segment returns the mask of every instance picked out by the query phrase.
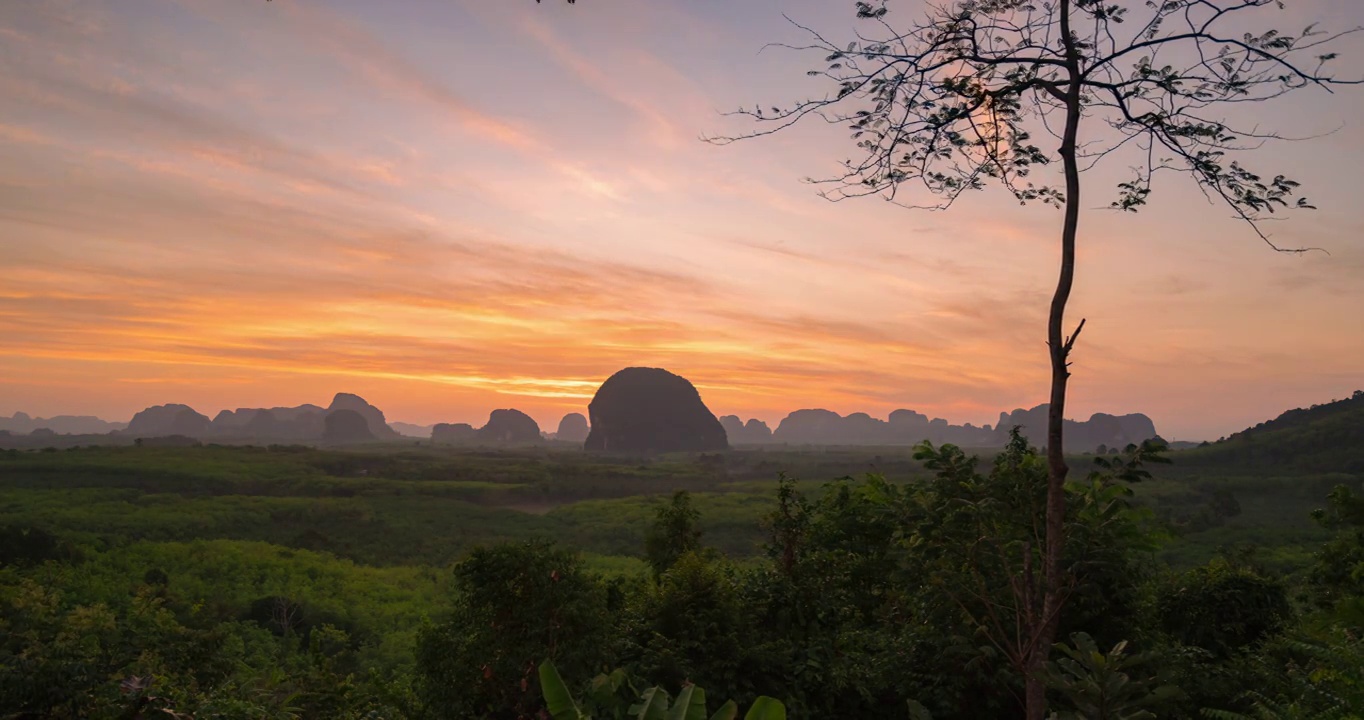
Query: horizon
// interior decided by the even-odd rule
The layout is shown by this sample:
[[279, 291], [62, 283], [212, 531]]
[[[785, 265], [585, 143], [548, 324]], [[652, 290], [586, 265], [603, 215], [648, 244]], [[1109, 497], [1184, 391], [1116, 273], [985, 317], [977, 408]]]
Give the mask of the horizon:
[[[804, 74], [819, 58], [759, 47], [801, 37], [782, 15], [842, 38], [854, 27], [848, 7], [810, 0], [756, 0], [737, 9], [715, 2], [642, 6], [620, 0], [532, 5], [453, 2], [380, 7], [359, 2], [215, 3], [210, 0], [133, 0], [79, 5], [20, 3], [0, 6], [0, 89], [18, 101], [0, 108], [0, 327], [0, 414], [90, 415], [122, 422], [147, 406], [180, 402], [196, 409], [314, 405], [344, 388], [384, 410], [391, 423], [484, 422], [492, 408], [519, 408], [539, 421], [581, 411], [604, 378], [626, 365], [662, 366], [691, 380], [714, 413], [776, 422], [798, 406], [882, 417], [901, 407], [959, 424], [994, 425], [1000, 413], [1046, 402], [1045, 311], [1055, 272], [1059, 212], [1018, 204], [999, 190], [973, 194], [948, 213], [915, 212], [872, 200], [829, 204], [799, 179], [831, 172], [848, 146], [844, 130], [807, 127], [761, 142], [711, 148], [697, 137], [747, 128], [719, 113], [758, 101], [778, 103], [824, 89]], [[1309, 92], [1255, 109], [1267, 127], [1319, 140], [1265, 147], [1254, 165], [1298, 178], [1319, 209], [1270, 226], [1283, 245], [1325, 247], [1331, 254], [1277, 255], [1220, 209], [1208, 210], [1182, 177], [1165, 178], [1139, 215], [1084, 212], [1072, 317], [1089, 320], [1075, 355], [1068, 415], [1145, 413], [1167, 439], [1217, 439], [1298, 408], [1349, 396], [1364, 380], [1364, 213], [1344, 159], [1364, 152], [1364, 96]], [[1295, 2], [1276, 25], [1364, 25], [1364, 5]], [[1092, 173], [1087, 207], [1105, 207], [1123, 167]], [[1364, 43], [1348, 41], [1345, 60], [1364, 58]]]
[[[70, 413], [41, 414], [18, 410], [7, 412], [0, 408], [0, 418], [12, 418], [21, 411], [35, 420], [64, 416], [71, 417], [94, 417], [105, 422], [127, 424], [135, 413], [156, 406], [183, 404], [212, 419], [220, 412], [291, 407], [311, 404], [325, 409], [332, 400], [328, 398], [325, 402], [309, 401], [293, 404], [270, 403], [248, 406], [243, 405], [227, 406], [207, 410], [190, 404], [170, 401], [147, 405], [123, 418], [115, 418], [78, 412]], [[505, 408], [489, 408], [481, 418], [425, 421], [394, 417], [381, 405], [357, 393], [340, 390], [331, 395], [348, 394], [356, 395], [383, 412], [388, 425], [400, 424], [427, 427], [443, 423], [465, 423], [477, 428], [486, 423], [489, 415], [495, 410]], [[1350, 398], [1351, 394], [1347, 393], [1342, 397], [1283, 408], [1279, 413], [1252, 424], [1223, 433], [1215, 437], [1177, 437], [1163, 431], [1159, 422], [1151, 418], [1159, 434], [1168, 441], [1196, 442], [1210, 441], [1236, 433], [1277, 417], [1283, 412], [1315, 406]], [[585, 404], [580, 410], [570, 408], [555, 416], [540, 416], [527, 412], [536, 422], [544, 433], [557, 432], [558, 423], [568, 414], [577, 413], [591, 420]], [[999, 410], [992, 421], [980, 423], [948, 417], [940, 418], [955, 426], [973, 425], [977, 427], [996, 427], [1000, 415], [1022, 410], [1033, 410], [1047, 403], [1035, 403]], [[756, 417], [775, 431], [783, 420], [792, 413], [803, 410], [831, 410], [824, 407], [807, 406], [791, 409], [773, 418]], [[1094, 413], [1104, 413], [1115, 416], [1148, 415], [1139, 410], [1099, 410], [1084, 416], [1072, 415], [1066, 419], [1081, 422], [1089, 421]], [[886, 421], [890, 412], [908, 410], [919, 412], [914, 407], [894, 408], [879, 416], [875, 413], [868, 413], [873, 419]], [[716, 418], [734, 415], [746, 422], [751, 418], [738, 413], [711, 410]], [[865, 410], [832, 411], [843, 417]], [[932, 413], [924, 413], [931, 419], [938, 419]]]

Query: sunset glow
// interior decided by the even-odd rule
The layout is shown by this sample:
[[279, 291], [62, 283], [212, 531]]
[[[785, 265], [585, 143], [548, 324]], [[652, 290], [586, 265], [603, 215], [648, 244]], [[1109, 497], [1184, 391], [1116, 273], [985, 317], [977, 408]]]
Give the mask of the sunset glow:
[[[826, 92], [806, 71], [820, 58], [761, 47], [764, 42], [801, 40], [782, 14], [840, 37], [851, 33], [851, 4], [811, 0], [532, 3], [465, 0], [377, 3], [349, 1], [74, 0], [0, 3], [0, 267], [0, 414], [91, 414], [122, 421], [147, 405], [181, 401], [210, 416], [224, 408], [327, 403], [335, 391], [356, 392], [400, 422], [482, 422], [493, 408], [518, 407], [551, 430], [565, 412], [582, 410], [605, 377], [629, 365], [664, 367], [693, 381], [713, 411], [776, 422], [793, 409], [812, 407], [880, 415], [901, 407], [957, 422], [994, 423], [999, 412], [1043, 403], [1047, 386], [1044, 314], [1054, 278], [1060, 213], [1040, 205], [1023, 207], [999, 189], [974, 194], [946, 213], [915, 212], [873, 199], [828, 203], [800, 178], [832, 174], [853, 149], [844, 129], [811, 126], [762, 140], [715, 148], [698, 138], [749, 127], [721, 111]], [[1330, 254], [1277, 255], [1184, 180], [1169, 175], [1140, 215], [1106, 211], [1124, 165], [1090, 172], [1072, 317], [1088, 321], [1076, 353], [1070, 414], [1146, 412], [1167, 439], [1217, 438], [1297, 406], [1343, 397], [1364, 385], [1364, 212], [1355, 165], [1364, 150], [1364, 97], [1304, 92], [1291, 102], [1255, 108], [1262, 125], [1317, 141], [1266, 147], [1256, 164], [1298, 178], [1319, 209], [1269, 226], [1282, 245], [1324, 247]], [[1281, 25], [1364, 24], [1364, 3], [1295, 2]]]

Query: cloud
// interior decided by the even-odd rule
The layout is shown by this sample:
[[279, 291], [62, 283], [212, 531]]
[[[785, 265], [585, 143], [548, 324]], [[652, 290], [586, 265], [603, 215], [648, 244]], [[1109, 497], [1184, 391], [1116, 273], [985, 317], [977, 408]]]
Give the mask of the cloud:
[[612, 183], [571, 160], [565, 158], [530, 129], [513, 123], [482, 110], [454, 92], [440, 79], [418, 67], [373, 33], [319, 3], [299, 2], [284, 6], [284, 12], [294, 33], [334, 60], [355, 71], [382, 94], [437, 111], [438, 115], [455, 123], [462, 131], [546, 163], [556, 171], [598, 196], [613, 200], [621, 199], [621, 191]]
[[[223, 117], [162, 93], [145, 89], [108, 89], [80, 79], [63, 77], [30, 68], [22, 78], [6, 76], [3, 83], [10, 88], [41, 90], [57, 98], [51, 105], [62, 111], [65, 120], [99, 128], [101, 133], [114, 133], [145, 148], [184, 153], [206, 163], [269, 174], [284, 180], [348, 194], [358, 194], [357, 189], [338, 179], [345, 171], [322, 156], [295, 148], [260, 132], [237, 125]], [[78, 148], [87, 141], [73, 139], [70, 143]]]
[[[601, 95], [630, 110], [649, 127], [648, 136], [653, 143], [666, 150], [676, 150], [684, 143], [695, 142], [695, 137], [682, 133], [670, 115], [643, 98], [636, 83], [623, 81], [622, 77], [613, 77], [564, 43], [541, 18], [528, 13], [521, 22], [522, 29], [576, 76], [579, 81]], [[635, 51], [633, 59], [644, 63], [648, 69], [656, 72], [661, 63], [646, 53]], [[630, 68], [632, 74], [642, 69], [637, 65]]]
[[[476, 2], [422, 4], [224, 3], [207, 0], [122, 0], [0, 4], [0, 120], [0, 360], [0, 397], [48, 415], [99, 402], [123, 415], [167, 396], [221, 405], [316, 401], [341, 387], [364, 391], [398, 418], [482, 420], [488, 407], [513, 404], [545, 418], [581, 408], [594, 385], [626, 364], [662, 365], [693, 379], [713, 408], [777, 420], [796, 405], [879, 413], [903, 406], [960, 421], [992, 422], [1000, 408], [1033, 405], [1046, 395], [1045, 316], [1055, 276], [1055, 212], [1018, 208], [999, 192], [974, 193], [950, 214], [921, 214], [874, 202], [828, 204], [800, 183], [849, 149], [843, 128], [819, 128], [721, 150], [695, 140], [725, 122], [713, 113], [759, 91], [778, 98], [805, 93], [803, 58], [753, 57], [752, 37], [780, 39], [787, 30], [775, 9], [756, 6], [736, 15], [705, 3], [673, 7], [604, 0], [600, 10]], [[1074, 412], [1143, 410], [1183, 432], [1262, 410], [1242, 397], [1334, 392], [1357, 372], [1364, 347], [1358, 213], [1349, 208], [1294, 231], [1334, 253], [1285, 261], [1225, 243], [1188, 244], [1189, 237], [1226, 237], [1226, 224], [1170, 220], [1189, 208], [1169, 194], [1136, 220], [1117, 226], [1110, 215], [1086, 214], [1081, 273], [1069, 316], [1091, 318], [1077, 354]], [[800, 0], [796, 15], [846, 18], [814, 0]], [[1346, 157], [1359, 140], [1343, 137], [1323, 157]]]
[[452, 91], [440, 81], [417, 67], [365, 28], [326, 8], [321, 4], [300, 2], [281, 5], [280, 12], [294, 34], [312, 44], [330, 57], [362, 75], [367, 81], [384, 92], [405, 100], [434, 108], [466, 130], [482, 138], [525, 152], [544, 150], [543, 145], [526, 130], [479, 109]]

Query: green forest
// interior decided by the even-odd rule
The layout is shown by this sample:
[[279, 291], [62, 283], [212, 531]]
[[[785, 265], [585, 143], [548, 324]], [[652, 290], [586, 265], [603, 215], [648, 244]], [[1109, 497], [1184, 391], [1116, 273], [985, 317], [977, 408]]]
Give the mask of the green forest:
[[[86, 447], [0, 451], [0, 718], [353, 718], [710, 717], [736, 717], [951, 719], [1020, 717], [1022, 687], [1012, 632], [1027, 607], [1047, 475], [1043, 456], [1018, 435], [1002, 450], [975, 453], [949, 445], [906, 448], [768, 448], [647, 458], [596, 455], [565, 448], [439, 448], [413, 441], [334, 450], [299, 446]], [[1349, 399], [1293, 413], [1204, 447], [1170, 452], [1157, 440], [1114, 453], [1071, 457], [1065, 562], [1072, 579], [1046, 684], [1057, 718], [1360, 718], [1364, 702], [1364, 395]]]

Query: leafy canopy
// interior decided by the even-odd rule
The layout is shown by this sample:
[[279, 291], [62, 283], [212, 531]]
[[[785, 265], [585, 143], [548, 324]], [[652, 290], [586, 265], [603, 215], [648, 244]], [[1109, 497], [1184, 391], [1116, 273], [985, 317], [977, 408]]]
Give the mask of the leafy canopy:
[[[1034, 201], [1060, 206], [1066, 202], [1064, 191], [1036, 171], [1072, 151], [1082, 172], [1112, 155], [1135, 169], [1109, 207], [1132, 212], [1147, 204], [1155, 175], [1171, 171], [1189, 174], [1208, 198], [1222, 201], [1268, 243], [1280, 250], [1259, 227], [1261, 219], [1284, 208], [1312, 208], [1293, 179], [1253, 172], [1238, 156], [1282, 136], [1259, 129], [1253, 113], [1233, 111], [1239, 105], [1267, 101], [1308, 86], [1323, 89], [1362, 81], [1334, 76], [1328, 66], [1338, 55], [1329, 46], [1362, 28], [1243, 31], [1264, 22], [1285, 5], [1281, 0], [963, 0], [930, 5], [925, 17], [905, 25], [892, 24], [889, 0], [861, 0], [855, 4], [860, 27], [855, 40], [842, 45], [800, 24], [810, 39], [807, 45], [785, 47], [822, 53], [823, 65], [807, 73], [834, 86], [827, 95], [780, 106], [739, 109], [764, 127], [742, 136], [711, 138], [718, 143], [771, 134], [811, 117], [848, 128], [857, 151], [837, 176], [814, 181], [834, 186], [824, 194], [833, 201], [874, 194], [912, 207], [947, 208], [964, 193], [997, 181], [1024, 204]], [[1061, 118], [1071, 112], [1103, 129], [1078, 140], [1063, 134]], [[920, 188], [938, 199], [922, 206], [899, 200], [905, 188]]]

